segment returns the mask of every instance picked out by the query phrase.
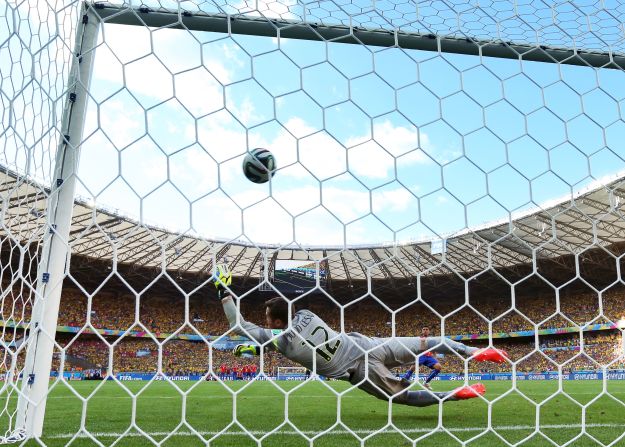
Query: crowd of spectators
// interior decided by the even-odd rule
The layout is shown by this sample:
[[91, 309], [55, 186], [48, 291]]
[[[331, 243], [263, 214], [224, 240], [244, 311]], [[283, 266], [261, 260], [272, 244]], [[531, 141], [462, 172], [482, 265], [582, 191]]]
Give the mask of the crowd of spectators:
[[[434, 333], [450, 335], [471, 334], [488, 334], [490, 320], [493, 333], [523, 331], [581, 326], [587, 324], [625, 321], [625, 287], [604, 292], [600, 299], [596, 294], [562, 294], [557, 302], [554, 295], [546, 296], [517, 297], [513, 306], [509, 299], [493, 297], [471, 298], [465, 303], [447, 301], [421, 302], [406, 306], [395, 306], [395, 316], [389, 311], [394, 306], [379, 303], [372, 298], [368, 298], [345, 304], [343, 309], [327, 299], [309, 300], [304, 304], [338, 330], [355, 331], [374, 336], [393, 336], [393, 327], [397, 336], [412, 335], [426, 324]], [[197, 296], [173, 298], [146, 293], [140, 296], [99, 293], [89, 299], [77, 289], [66, 288], [62, 296], [58, 322], [59, 326], [86, 327], [101, 329], [148, 331], [158, 336], [175, 332], [214, 335], [226, 334], [229, 329], [218, 302]], [[32, 298], [15, 293], [7, 293], [0, 303], [0, 311], [3, 321], [17, 323], [29, 320]], [[243, 299], [242, 306], [243, 314], [252, 321], [263, 322], [262, 300]]]
[[171, 299], [166, 297], [147, 295], [138, 298], [134, 296], [120, 296], [101, 294], [93, 297], [90, 301], [80, 293], [72, 291], [63, 295], [59, 316], [59, 325], [66, 326], [82, 327], [88, 324], [98, 329], [115, 329], [143, 331], [149, 331], [155, 334], [173, 333], [181, 329], [183, 333], [193, 333], [195, 328], [199, 333], [218, 335], [228, 331], [228, 325], [224, 318], [220, 318], [223, 314], [218, 303], [191, 297], [188, 302], [188, 319], [185, 319], [185, 308], [187, 304], [183, 298]]
[[[127, 372], [161, 373], [171, 376], [195, 374], [218, 377], [225, 373], [229, 379], [233, 374], [242, 377], [245, 370], [270, 375], [277, 374], [277, 367], [298, 366], [275, 351], [265, 350], [263, 357], [235, 358], [229, 350], [220, 350], [205, 343], [182, 340], [169, 340], [160, 345], [151, 339], [145, 338], [126, 337], [120, 340], [112, 338], [104, 340], [93, 336], [88, 336], [70, 342], [70, 338], [59, 342], [64, 349], [65, 371], [86, 369], [91, 370], [110, 371], [114, 373]], [[559, 367], [565, 372], [579, 370], [595, 370], [605, 367], [612, 369], [625, 369], [625, 362], [622, 333], [618, 330], [585, 333], [582, 341], [578, 334], [541, 337], [537, 345], [532, 338], [498, 340], [495, 346], [508, 352], [517, 372], [535, 372], [558, 371]], [[512, 364], [498, 364], [467, 362], [459, 355], [451, 354], [442, 355], [437, 354], [445, 372], [464, 372], [466, 363], [468, 372], [512, 372]], [[61, 356], [59, 351], [54, 360], [54, 368], [58, 371]], [[470, 345], [482, 347], [487, 344], [477, 342]]]
[[[59, 345], [65, 347], [65, 368], [98, 369], [106, 370], [112, 361], [112, 372], [132, 371], [161, 372], [169, 375], [218, 373], [223, 368], [240, 371], [254, 367], [260, 372], [274, 374], [278, 366], [296, 366], [276, 352], [267, 352], [261, 362], [257, 359], [235, 359], [230, 353], [214, 349], [206, 343], [171, 338], [162, 343], [169, 333], [215, 335], [229, 334], [229, 328], [219, 302], [195, 296], [187, 299], [144, 294], [139, 297], [101, 292], [89, 299], [78, 290], [67, 288], [62, 296], [58, 325], [84, 328], [147, 331], [156, 339], [126, 336], [122, 339], [107, 336], [106, 341], [93, 335], [81, 335], [71, 342], [71, 336], [59, 334]], [[429, 326], [432, 335], [489, 334], [489, 319], [492, 333], [538, 330], [581, 326], [592, 323], [622, 322], [625, 318], [625, 287], [604, 292], [600, 298], [595, 294], [562, 294], [557, 301], [555, 296], [517, 296], [514, 305], [508, 300], [491, 297], [473, 298], [462, 304], [443, 300], [435, 303], [418, 302], [408, 306], [381, 304], [371, 297], [345, 304], [342, 308], [328, 299], [310, 299], [300, 304], [318, 314], [333, 328], [347, 332], [359, 332], [369, 336], [413, 336], [419, 334], [421, 327]], [[592, 369], [605, 365], [615, 368], [623, 367], [623, 350], [620, 330], [585, 332], [582, 350], [578, 332], [571, 335], [540, 335], [538, 345], [533, 337], [517, 338], [493, 338], [494, 345], [507, 350], [516, 364], [517, 371], [556, 371], [561, 364], [565, 370]], [[6, 293], [0, 307], [4, 323], [28, 320], [33, 297], [17, 293]], [[262, 325], [265, 321], [262, 300], [244, 299], [241, 303], [243, 315], [249, 320]], [[443, 361], [446, 369], [462, 371], [465, 364], [459, 357], [447, 355]], [[18, 340], [21, 335], [14, 330], [10, 338], [10, 325], [4, 324], [4, 340]], [[488, 371], [511, 371], [511, 365], [490, 366]], [[485, 365], [469, 363], [469, 371], [483, 370]], [[60, 354], [54, 360], [56, 369], [60, 364]], [[484, 346], [487, 340], [475, 341]]]
[[[583, 339], [583, 350], [581, 340], [578, 335], [560, 335], [541, 337], [538, 346], [533, 337], [518, 339], [501, 339], [494, 343], [495, 347], [506, 350], [512, 362], [501, 364], [481, 363], [470, 361], [466, 362], [467, 372], [512, 372], [513, 361], [517, 372], [539, 372], [558, 371], [560, 367], [563, 372], [586, 370], [598, 370], [604, 367], [611, 369], [625, 369], [625, 354], [622, 334], [619, 330], [585, 333]], [[437, 354], [444, 371], [453, 372], [461, 372], [465, 370], [465, 362], [462, 357], [453, 354], [443, 355]], [[470, 343], [474, 346], [485, 347], [486, 343]]]
[[[491, 320], [493, 333], [582, 326], [586, 324], [616, 322], [625, 319], [625, 290], [605, 293], [602, 297], [602, 314], [596, 294], [560, 296], [558, 312], [555, 296], [517, 297], [514, 307], [510, 302], [494, 298], [470, 300], [468, 304], [460, 304], [442, 301], [438, 303], [416, 303], [396, 311], [394, 320], [395, 336], [412, 335], [426, 324], [437, 334], [444, 329], [445, 335], [474, 334], [488, 334]], [[147, 330], [158, 336], [174, 332], [219, 335], [228, 333], [228, 325], [218, 302], [192, 297], [186, 302], [182, 298], [175, 300], [157, 296], [109, 296], [101, 294], [91, 298], [89, 319], [87, 315], [88, 299], [78, 292], [71, 291], [64, 294], [59, 314], [59, 325], [81, 327], [88, 324], [99, 329], [131, 329], [139, 331]], [[391, 312], [371, 297], [344, 307], [341, 319], [341, 310], [337, 305], [327, 300], [317, 304], [310, 299], [306, 306], [326, 320], [332, 326], [350, 332], [355, 331], [374, 336], [392, 336], [393, 320]], [[264, 318], [262, 301], [242, 300], [242, 309], [245, 316], [252, 321], [262, 322]]]
[[53, 363], [53, 369], [59, 371], [61, 359], [64, 358], [64, 371], [79, 370], [96, 370], [104, 372], [109, 371], [115, 373], [128, 372], [161, 373], [169, 376], [196, 375], [219, 376], [223, 373], [241, 375], [246, 370], [252, 370], [257, 373], [275, 374], [280, 366], [299, 366], [277, 352], [268, 350], [262, 357], [234, 357], [230, 351], [211, 348], [207, 343], [184, 340], [170, 340], [160, 345], [148, 338], [125, 337], [121, 340], [112, 338], [102, 339], [92, 336], [71, 341], [70, 339], [58, 341], [62, 349], [57, 351]]

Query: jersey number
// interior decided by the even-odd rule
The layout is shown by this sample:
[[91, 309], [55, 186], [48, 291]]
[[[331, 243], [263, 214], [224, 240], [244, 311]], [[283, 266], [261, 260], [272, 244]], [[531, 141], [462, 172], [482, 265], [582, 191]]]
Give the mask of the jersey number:
[[[324, 333], [325, 341], [323, 345], [316, 348], [316, 352], [329, 363], [341, 344], [341, 340], [337, 340], [332, 347], [328, 342], [329, 335], [325, 328], [318, 326], [311, 332], [311, 336], [314, 336], [317, 332], [321, 331]], [[301, 343], [303, 345], [308, 344], [314, 347], [315, 343], [308, 339]]]

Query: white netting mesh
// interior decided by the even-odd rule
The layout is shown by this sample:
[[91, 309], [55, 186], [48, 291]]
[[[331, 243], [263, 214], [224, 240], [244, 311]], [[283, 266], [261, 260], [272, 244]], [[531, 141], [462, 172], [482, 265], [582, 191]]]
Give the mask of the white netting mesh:
[[[0, 9], [0, 116], [2, 225], [0, 229], [2, 338], [0, 422], [9, 442], [21, 441], [23, 428], [42, 445], [542, 445], [619, 445], [623, 436], [625, 292], [621, 273], [624, 242], [625, 102], [625, 6], [619, 2], [364, 2], [146, 2], [142, 3], [2, 2]], [[336, 331], [392, 338], [420, 335], [421, 327], [472, 346], [504, 348], [511, 362], [484, 365], [457, 353], [434, 356], [444, 369], [432, 386], [437, 391], [453, 389], [455, 381], [484, 381], [488, 390], [483, 399], [423, 408], [393, 405], [365, 394], [343, 381], [326, 381], [265, 346], [259, 356], [234, 357], [229, 350], [249, 339], [232, 334], [209, 279], [217, 261], [230, 264], [237, 304], [245, 318], [265, 325], [263, 300], [276, 294], [318, 314]], [[272, 150], [279, 168], [272, 182], [259, 186], [244, 179], [240, 161], [256, 146]], [[327, 341], [317, 362], [339, 349], [335, 340]], [[431, 369], [422, 369], [411, 390], [418, 390]], [[409, 364], [393, 371], [403, 376]]]

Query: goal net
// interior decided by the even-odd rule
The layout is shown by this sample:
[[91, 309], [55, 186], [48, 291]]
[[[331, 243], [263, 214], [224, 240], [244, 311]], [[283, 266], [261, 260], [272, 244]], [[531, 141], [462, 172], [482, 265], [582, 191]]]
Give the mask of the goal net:
[[[612, 445], [623, 443], [625, 383], [625, 289], [622, 274], [625, 245], [625, 6], [618, 0], [545, 3], [533, 1], [266, 1], [18, 2], [0, 0], [0, 325], [0, 442], [54, 445]], [[400, 406], [402, 394], [365, 386], [371, 368], [345, 370], [339, 380], [306, 380], [308, 371], [279, 349], [278, 334], [260, 345], [260, 356], [235, 357], [231, 351], [240, 344], [255, 344], [252, 326], [231, 328], [211, 280], [217, 263], [230, 265], [234, 306], [248, 322], [267, 327], [265, 299], [279, 297], [288, 304], [288, 321], [302, 308], [315, 313], [335, 331], [358, 341], [364, 359], [377, 359], [364, 340], [380, 340], [389, 359], [409, 337], [439, 337], [469, 346], [465, 352], [430, 349], [441, 370], [431, 383], [434, 393], [481, 381], [487, 393], [464, 403], [440, 397], [431, 407]], [[386, 361], [387, 375], [416, 393], [436, 362], [420, 364], [428, 347], [422, 344], [410, 361]], [[244, 157], [257, 147], [271, 150], [279, 167], [269, 183], [248, 182], [241, 169]], [[339, 348], [338, 340], [326, 334], [321, 346], [296, 335], [292, 342], [311, 351], [313, 377], [320, 376]], [[466, 352], [488, 347], [507, 351], [509, 359], [499, 364], [479, 363]], [[420, 380], [404, 380], [413, 365]]]

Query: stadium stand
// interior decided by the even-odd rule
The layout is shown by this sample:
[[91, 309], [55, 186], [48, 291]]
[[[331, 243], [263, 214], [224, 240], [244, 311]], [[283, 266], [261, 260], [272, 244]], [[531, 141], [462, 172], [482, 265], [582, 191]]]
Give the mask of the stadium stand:
[[[196, 296], [189, 300], [189, 324], [184, 324], [184, 303], [161, 294], [143, 294], [137, 313], [135, 296], [127, 294], [96, 294], [91, 301], [90, 322], [86, 321], [88, 298], [78, 289], [65, 288], [59, 318], [58, 344], [66, 353], [64, 371], [97, 371], [104, 376], [109, 364], [109, 352], [112, 351], [113, 373], [132, 372], [157, 372], [159, 344], [169, 337], [162, 347], [163, 371], [166, 375], [209, 374], [219, 375], [222, 365], [230, 378], [234, 367], [238, 372], [254, 364], [259, 372], [274, 374], [278, 366], [295, 366], [279, 354], [267, 352], [261, 365], [257, 359], [235, 359], [229, 352], [210, 347], [204, 342], [179, 339], [169, 334], [199, 334], [217, 336], [228, 334], [228, 326], [217, 301]], [[470, 301], [473, 309], [467, 306], [457, 310], [457, 303], [443, 300], [428, 308], [423, 302], [398, 311], [395, 322], [397, 336], [417, 335], [423, 325], [429, 326], [433, 335], [440, 335], [443, 329], [434, 311], [446, 316], [444, 330], [446, 335], [465, 337], [465, 341], [477, 346], [486, 346], [488, 330], [488, 326], [477, 310], [488, 318], [498, 318], [493, 322], [494, 346], [508, 351], [512, 360], [518, 361], [517, 372], [557, 371], [560, 364], [564, 371], [595, 370], [605, 365], [612, 369], [625, 368], [621, 330], [616, 323], [622, 323], [625, 312], [625, 287], [612, 288], [602, 295], [603, 318], [599, 318], [598, 295], [585, 293], [563, 295], [560, 300], [560, 312], [556, 313], [552, 296], [517, 297], [517, 312], [510, 312], [505, 300], [483, 297]], [[391, 336], [391, 314], [370, 296], [347, 307], [344, 316], [344, 331], [359, 332], [371, 336]], [[18, 293], [7, 293], [1, 313], [5, 332], [13, 327], [15, 341], [21, 338], [19, 324], [30, 313], [30, 303], [17, 298]], [[336, 329], [341, 328], [341, 317], [337, 307], [317, 296], [299, 304], [317, 313]], [[243, 313], [249, 320], [263, 324], [262, 296], [242, 301]], [[94, 329], [118, 331], [117, 337], [105, 335], [103, 339], [93, 335], [82, 334], [76, 339], [71, 331], [90, 324]], [[469, 364], [468, 372], [510, 372], [512, 367], [508, 364], [489, 366]], [[465, 366], [460, 358], [450, 355], [440, 358], [445, 370], [462, 372]], [[599, 330], [586, 331], [583, 338], [584, 352], [581, 353], [580, 326], [588, 323], [610, 323]], [[534, 352], [534, 329], [562, 332], [566, 328], [572, 332], [563, 334], [539, 334], [540, 352]], [[155, 338], [139, 337], [143, 328], [154, 334]], [[53, 369], [59, 371], [60, 355], [56, 355]], [[137, 331], [122, 338], [118, 337], [125, 330]], [[530, 335], [518, 336], [520, 331], [530, 331]], [[112, 345], [110, 349], [103, 340]]]
[[[212, 355], [212, 365], [236, 363], [228, 353], [209, 349], [207, 344], [179, 338], [186, 334], [222, 336], [229, 330], [208, 278], [215, 258], [228, 258], [235, 278], [233, 291], [246, 295], [241, 304], [244, 317], [262, 324], [262, 302], [269, 296], [255, 290], [265, 261], [270, 279], [278, 259], [317, 259], [325, 274], [322, 286], [336, 302], [321, 294], [309, 294], [296, 301], [298, 306], [310, 308], [338, 330], [361, 332], [369, 336], [416, 335], [427, 324], [435, 335], [443, 333], [471, 344], [486, 345], [490, 319], [494, 345], [507, 349], [518, 364], [516, 369], [529, 371], [557, 369], [557, 362], [571, 369], [623, 366], [622, 331], [625, 326], [625, 288], [621, 279], [624, 249], [622, 219], [618, 213], [625, 202], [613, 202], [613, 196], [623, 197], [622, 180], [594, 184], [571, 200], [557, 201], [512, 216], [512, 222], [496, 222], [448, 236], [442, 253], [433, 252], [430, 239], [392, 245], [343, 248], [264, 247], [262, 251], [241, 241], [206, 241], [187, 236], [173, 239], [166, 229], [146, 226], [135, 232], [136, 223], [107, 209], [95, 209], [88, 203], [76, 200], [71, 232], [73, 251], [69, 276], [64, 285], [57, 330], [58, 347], [67, 346], [64, 369], [97, 367], [108, 363], [108, 346], [86, 330], [97, 331], [113, 346], [114, 370], [154, 369], [157, 342], [168, 340], [163, 348], [163, 369], [169, 372], [189, 370], [206, 371], [208, 354]], [[36, 275], [37, 246], [19, 250], [6, 239], [0, 239], [0, 256], [6, 268], [0, 271], [1, 315], [5, 344], [18, 345], [23, 338], [23, 324], [30, 321]], [[7, 212], [15, 235], [45, 213], [35, 194], [27, 202], [11, 202]], [[4, 181], [28, 198], [31, 185], [7, 170]], [[262, 369], [269, 373], [278, 365], [287, 365], [283, 359], [269, 354]], [[447, 369], [462, 370], [460, 361], [449, 356], [444, 361]], [[539, 335], [542, 351], [533, 353], [535, 330]], [[581, 326], [585, 326], [583, 356], [579, 352]], [[162, 263], [175, 283], [163, 275]], [[115, 249], [117, 265], [110, 260]], [[72, 335], [85, 328], [74, 341]], [[157, 241], [172, 240], [163, 246]]]

